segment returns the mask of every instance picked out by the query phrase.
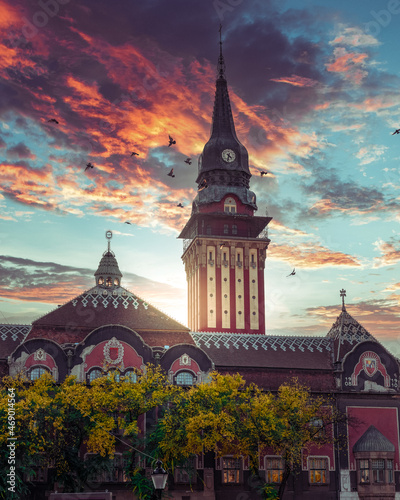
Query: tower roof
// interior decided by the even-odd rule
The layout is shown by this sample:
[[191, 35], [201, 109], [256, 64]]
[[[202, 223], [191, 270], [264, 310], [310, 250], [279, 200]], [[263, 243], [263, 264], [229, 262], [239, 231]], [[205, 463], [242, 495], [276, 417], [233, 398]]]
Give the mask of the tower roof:
[[121, 278], [122, 274], [119, 269], [118, 264], [114, 252], [109, 250], [104, 252], [99, 264], [98, 270], [94, 273], [94, 276], [106, 276], [117, 277]]
[[[228, 194], [230, 188], [237, 188], [248, 189], [251, 175], [249, 170], [248, 153], [237, 137], [233, 118], [227, 83], [225, 76], [225, 65], [222, 53], [222, 41], [220, 41], [221, 47], [218, 62], [218, 74], [216, 82], [216, 87], [210, 139], [205, 145], [202, 153], [199, 158], [197, 182], [200, 188], [205, 186], [209, 188], [214, 186], [223, 187]], [[203, 193], [199, 188], [199, 195], [196, 199], [198, 205], [209, 203], [205, 189]], [[256, 209], [254, 192], [250, 197], [243, 196], [242, 202]]]
[[394, 452], [395, 448], [394, 444], [387, 438], [375, 427], [372, 424], [367, 430], [355, 444], [353, 448], [353, 452]]

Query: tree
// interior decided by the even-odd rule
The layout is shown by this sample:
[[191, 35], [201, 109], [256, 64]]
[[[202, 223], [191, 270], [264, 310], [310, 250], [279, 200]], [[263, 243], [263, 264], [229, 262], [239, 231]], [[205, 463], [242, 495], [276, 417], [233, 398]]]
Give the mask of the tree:
[[[128, 379], [117, 381], [113, 375], [103, 377], [94, 381], [90, 386], [77, 382], [74, 377], [69, 377], [61, 384], [56, 384], [50, 375], [45, 374], [33, 383], [21, 377], [15, 378], [6, 377], [3, 381], [0, 390], [0, 444], [2, 452], [0, 458], [0, 492], [5, 498], [8, 486], [6, 480], [9, 469], [7, 446], [8, 428], [7, 420], [8, 388], [13, 387], [15, 396], [16, 478], [15, 498], [19, 498], [28, 491], [24, 481], [24, 475], [34, 473], [37, 457], [41, 457], [42, 466], [54, 468], [54, 477], [52, 481], [63, 485], [65, 491], [77, 491], [84, 488], [93, 473], [107, 468], [116, 448], [115, 425], [125, 429], [127, 445], [135, 444], [141, 431], [138, 422], [139, 417], [169, 400], [177, 388], [169, 384], [165, 375], [158, 369], [148, 366], [146, 371], [137, 375], [137, 380], [134, 384]], [[83, 444], [92, 453], [97, 455], [90, 460], [84, 460], [80, 454]]]

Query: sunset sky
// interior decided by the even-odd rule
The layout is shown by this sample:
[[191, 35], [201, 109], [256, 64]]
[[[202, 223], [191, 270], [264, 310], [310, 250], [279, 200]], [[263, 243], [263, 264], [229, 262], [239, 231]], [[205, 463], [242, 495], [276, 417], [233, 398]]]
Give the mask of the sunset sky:
[[[181, 259], [182, 241], [176, 238], [190, 215], [192, 201], [196, 194], [197, 159], [209, 137], [215, 84], [221, 22], [226, 72], [238, 139], [248, 148], [252, 176], [249, 187], [257, 194], [258, 214], [274, 217], [269, 226], [270, 245], [265, 269], [267, 334], [325, 335], [341, 310], [340, 289], [347, 290], [347, 311], [395, 354], [400, 355], [400, 163], [400, 134], [392, 134], [400, 125], [400, 74], [399, 49], [400, 1], [346, 0], [263, 1], [259, 0], [82, 0], [0, 1], [0, 322], [26, 324], [95, 285], [93, 274], [107, 245], [105, 231], [113, 230], [111, 245], [123, 274], [122, 285], [187, 325], [186, 277]], [[177, 142], [168, 148], [168, 134]], [[260, 170], [269, 170], [269, 176], [261, 177]], [[174, 167], [175, 179], [166, 175]], [[183, 161], [189, 156], [193, 161], [190, 166]], [[88, 161], [95, 166], [85, 172]], [[296, 276], [286, 277], [295, 268]]]

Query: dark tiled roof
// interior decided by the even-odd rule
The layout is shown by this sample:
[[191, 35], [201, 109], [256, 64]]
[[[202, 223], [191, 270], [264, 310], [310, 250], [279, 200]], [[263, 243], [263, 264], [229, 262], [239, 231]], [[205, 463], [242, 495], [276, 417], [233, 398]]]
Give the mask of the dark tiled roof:
[[355, 444], [353, 448], [353, 452], [394, 452], [395, 448], [394, 444], [389, 441], [384, 435], [373, 426], [371, 425], [367, 430]]
[[245, 334], [206, 333], [193, 332], [191, 334], [197, 346], [204, 350], [217, 367], [259, 367], [282, 368], [318, 369], [332, 369], [333, 340], [322, 337], [276, 336]]
[[31, 325], [22, 325], [6, 324], [2, 324], [0, 327], [0, 358], [7, 358], [18, 346], [27, 336], [31, 329]]
[[345, 310], [343, 310], [331, 328], [327, 335], [327, 337], [337, 340], [340, 337], [343, 342], [345, 340], [351, 344], [361, 342], [365, 340], [376, 340], [368, 331]]

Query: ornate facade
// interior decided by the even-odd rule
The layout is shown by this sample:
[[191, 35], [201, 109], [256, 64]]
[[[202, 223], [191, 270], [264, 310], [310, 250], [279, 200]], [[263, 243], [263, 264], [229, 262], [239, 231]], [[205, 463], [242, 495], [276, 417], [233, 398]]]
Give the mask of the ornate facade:
[[[331, 395], [337, 408], [356, 421], [357, 425], [340, 424], [332, 429], [334, 436], [341, 437], [342, 446], [331, 444], [309, 450], [296, 477], [292, 477], [287, 485], [284, 500], [319, 499], [333, 500], [380, 499], [400, 499], [399, 410], [399, 361], [350, 315], [343, 302], [336, 321], [329, 332], [313, 337], [265, 335], [264, 268], [269, 241], [265, 229], [271, 218], [255, 216], [257, 196], [249, 190], [250, 175], [247, 152], [236, 136], [221, 53], [219, 58], [211, 136], [199, 159], [198, 190], [190, 218], [180, 236], [185, 240], [183, 258], [188, 282], [189, 328], [177, 322], [122, 286], [122, 274], [110, 245], [111, 234], [107, 232], [108, 246], [95, 273], [95, 285], [28, 325], [0, 325], [1, 367], [3, 374], [24, 372], [32, 381], [48, 370], [59, 383], [69, 374], [73, 374], [82, 382], [88, 382], [111, 369], [134, 380], [134, 369], [141, 369], [148, 362], [157, 363], [165, 370], [172, 384], [191, 385], [204, 381], [213, 369], [223, 373], [239, 373], [249, 382], [254, 382], [267, 391], [275, 392], [282, 383], [296, 377], [316, 395]], [[257, 497], [251, 484], [247, 458], [225, 457], [218, 459], [208, 455], [197, 457], [193, 466], [199, 475], [192, 477], [179, 469], [168, 481], [169, 493], [174, 500], [227, 500], [236, 494], [244, 500]], [[134, 495], [125, 489], [118, 456], [114, 474], [102, 476], [92, 487], [93, 496], [88, 492], [74, 498], [133, 499]], [[283, 468], [281, 457], [268, 452], [260, 460], [260, 471], [268, 482], [279, 484]], [[32, 479], [34, 499], [47, 498], [44, 474]], [[49, 498], [64, 498], [53, 492]]]

